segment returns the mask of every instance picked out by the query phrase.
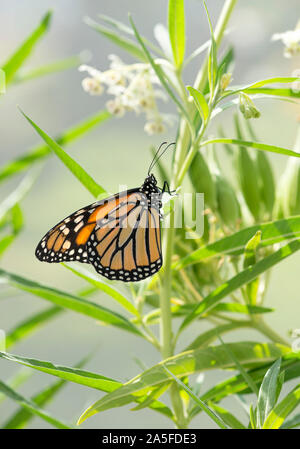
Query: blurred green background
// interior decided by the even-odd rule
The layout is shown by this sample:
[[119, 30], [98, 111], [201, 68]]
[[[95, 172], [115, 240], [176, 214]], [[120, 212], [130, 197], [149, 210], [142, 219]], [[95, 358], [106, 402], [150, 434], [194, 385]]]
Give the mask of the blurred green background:
[[[83, 23], [83, 16], [96, 17], [99, 12], [127, 22], [127, 13], [131, 12], [138, 28], [148, 39], [153, 39], [153, 28], [156, 23], [166, 23], [167, 1], [115, 0], [110, 1], [64, 0], [24, 1], [12, 0], [1, 4], [0, 27], [0, 58], [3, 62], [36, 25], [47, 10], [52, 8], [54, 13], [50, 30], [37, 47], [26, 66], [34, 67], [89, 50], [91, 54], [90, 64], [104, 71], [108, 66], [108, 54], [117, 53], [125, 62], [131, 62], [129, 57]], [[106, 97], [90, 97], [81, 88], [82, 75], [77, 68], [12, 87], [1, 97], [0, 112], [0, 161], [1, 165], [35, 145], [39, 139], [17, 109], [17, 104], [40, 126], [51, 135], [55, 135], [69, 126], [105, 107]], [[41, 330], [13, 349], [14, 353], [67, 365], [74, 364], [93, 348], [98, 351], [86, 368], [123, 381], [132, 377], [140, 370], [133, 358], [140, 357], [148, 367], [160, 360], [158, 354], [146, 343], [115, 329], [105, 328], [82, 316], [66, 311]], [[56, 158], [50, 158], [42, 169], [42, 174], [31, 191], [22, 202], [26, 223], [25, 229], [0, 262], [5, 269], [62, 289], [75, 289], [83, 284], [62, 267], [40, 263], [34, 256], [34, 249], [41, 236], [59, 220], [75, 210], [93, 201], [91, 197]], [[284, 59], [282, 44], [271, 42], [272, 34], [294, 28], [300, 16], [299, 0], [289, 0], [288, 4], [280, 0], [239, 0], [230, 23], [230, 31], [223, 43], [233, 43], [236, 55], [236, 63], [233, 75], [235, 85], [273, 76], [290, 76], [299, 66], [299, 59]], [[149, 147], [165, 140], [173, 141], [176, 134], [176, 126], [162, 136], [149, 137], [143, 132], [144, 120], [129, 112], [124, 118], [109, 120], [78, 141], [67, 147], [73, 157], [102, 185], [110, 192], [117, 192], [121, 183], [133, 188], [142, 182], [149, 164]], [[268, 319], [276, 330], [286, 336], [288, 329], [300, 328], [299, 268], [300, 255], [296, 254], [273, 270], [266, 304], [277, 309]], [[256, 101], [263, 115], [254, 123], [258, 136], [266, 142], [292, 148], [296, 136], [298, 111], [295, 105], [279, 101]], [[171, 425], [163, 417], [146, 410], [129, 413], [129, 406], [99, 414], [84, 423], [82, 427], [105, 428], [161, 428]], [[68, 421], [78, 418], [81, 412], [101, 395], [95, 391], [70, 383], [47, 408]], [[48, 306], [42, 300], [26, 294], [17, 294], [0, 302], [0, 328], [6, 331], [26, 317]], [[209, 37], [207, 22], [201, 1], [191, 0], [186, 2], [187, 54], [191, 52]], [[51, 381], [51, 376], [36, 373], [20, 390], [27, 398]], [[229, 137], [233, 135], [231, 110], [216, 119], [216, 124], [221, 122]], [[208, 0], [207, 4], [214, 24], [224, 2], [220, 0]], [[202, 58], [198, 58], [186, 69], [185, 78], [187, 85], [192, 82]], [[23, 175], [1, 185], [1, 202], [15, 187]], [[286, 163], [285, 157], [271, 154], [277, 180]], [[0, 361], [0, 378], [7, 379], [16, 369], [15, 365]], [[8, 400], [0, 410], [1, 418], [7, 415], [17, 407]], [[221, 373], [215, 373], [205, 380], [205, 389], [222, 378]], [[234, 339], [258, 339], [257, 335], [244, 331], [234, 335]], [[204, 415], [194, 420], [194, 426], [213, 426]], [[35, 428], [48, 426], [43, 422], [35, 418], [30, 425]], [[96, 298], [101, 304], [115, 306], [105, 296]], [[227, 400], [231, 409], [236, 407], [234, 400]], [[172, 105], [166, 104], [163, 109], [172, 112]]]

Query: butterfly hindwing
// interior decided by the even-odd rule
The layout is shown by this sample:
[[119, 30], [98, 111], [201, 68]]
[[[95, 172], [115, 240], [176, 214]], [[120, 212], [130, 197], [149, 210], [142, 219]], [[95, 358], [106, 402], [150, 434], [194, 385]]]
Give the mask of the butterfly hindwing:
[[149, 208], [146, 196], [137, 190], [130, 193], [106, 219], [107, 220], [98, 222], [87, 244], [87, 250], [89, 261], [94, 267], [98, 273], [112, 280], [121, 280], [127, 282], [138, 281], [146, 278], [153, 274], [160, 269], [162, 262], [160, 247], [160, 231], [159, 212], [155, 209], [154, 213], [156, 216], [157, 220], [153, 219], [153, 215]]

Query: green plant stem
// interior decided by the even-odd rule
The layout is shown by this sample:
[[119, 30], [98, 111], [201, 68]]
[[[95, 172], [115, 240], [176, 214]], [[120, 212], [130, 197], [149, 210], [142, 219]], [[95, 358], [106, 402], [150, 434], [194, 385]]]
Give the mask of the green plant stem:
[[[238, 0], [226, 0], [220, 15], [214, 32], [215, 40], [217, 47], [219, 47], [223, 37], [231, 15], [236, 4]], [[208, 64], [208, 58], [207, 56], [202, 66], [201, 70], [198, 74], [195, 81], [194, 86], [197, 90], [203, 91], [207, 80]]]
[[[163, 359], [167, 358], [173, 355], [173, 338], [172, 325], [171, 302], [170, 304], [171, 292], [172, 274], [171, 267], [175, 233], [174, 222], [174, 211], [172, 210], [169, 216], [169, 227], [167, 230], [165, 254], [165, 267], [161, 298], [160, 299], [161, 316], [160, 337], [161, 354]], [[184, 415], [183, 405], [181, 399], [177, 383], [173, 383], [170, 388], [170, 395], [175, 417], [177, 428], [187, 428], [187, 421]]]
[[[174, 211], [172, 210], [169, 216], [169, 226], [166, 230], [164, 254], [165, 255], [164, 266], [164, 274], [162, 291], [160, 299], [161, 317], [160, 337], [161, 353], [163, 358], [172, 356], [174, 348], [171, 312], [171, 304], [170, 300], [171, 296], [172, 274], [171, 268], [175, 234], [174, 223]], [[187, 120], [182, 118], [179, 129], [179, 135], [176, 148], [171, 184], [170, 188], [174, 190], [182, 181], [194, 156], [201, 138], [207, 126], [202, 127], [197, 139], [192, 141], [192, 147], [188, 156], [188, 162], [185, 160], [190, 144], [189, 124]], [[174, 383], [170, 389], [170, 395], [176, 421], [177, 427], [184, 428], [187, 426], [187, 420], [184, 414], [183, 404], [179, 392], [178, 385]], [[216, 29], [215, 38], [218, 46], [220, 44], [229, 19], [237, 0], [227, 0], [220, 15]], [[202, 87], [206, 83], [208, 58], [207, 57], [204, 65], [196, 80], [196, 88]], [[188, 112], [190, 117], [194, 117], [196, 111], [194, 106], [191, 103]], [[178, 73], [179, 82], [181, 86], [182, 81]]]
[[[221, 42], [223, 37], [231, 15], [234, 8], [238, 0], [226, 0], [218, 20], [214, 34], [217, 47], [218, 48]], [[177, 169], [181, 166], [190, 144], [190, 138], [189, 127], [186, 121], [183, 119], [180, 124], [180, 134], [181, 138], [178, 143], [179, 157], [175, 157], [175, 164], [174, 168]], [[208, 65], [209, 58], [207, 56], [204, 61], [202, 67], [197, 76], [194, 84], [194, 88], [202, 92], [203, 92], [207, 81]], [[195, 118], [196, 109], [193, 103], [188, 111], [191, 117]], [[193, 158], [189, 162], [190, 164]], [[195, 151], [193, 155], [194, 158]]]
[[154, 347], [160, 351], [160, 348], [161, 350], [160, 344], [156, 337], [148, 326], [143, 322], [141, 322], [141, 326], [142, 328], [145, 332], [145, 337]]
[[270, 339], [272, 341], [276, 343], [279, 343], [286, 346], [290, 346], [289, 342], [282, 337], [277, 333], [267, 324], [265, 322], [261, 316], [257, 315], [257, 316], [253, 317], [251, 321], [254, 328], [255, 328]]
[[187, 155], [180, 169], [177, 180], [175, 186], [176, 189], [182, 182], [189, 168], [198, 149], [201, 140], [206, 130], [207, 126], [209, 122], [209, 116], [207, 123], [203, 123], [198, 136], [197, 137], [197, 138], [193, 143], [190, 150]]
[[169, 216], [169, 222], [170, 228], [167, 229], [166, 243], [165, 250], [165, 268], [162, 289], [162, 294], [160, 300], [161, 315], [162, 319], [162, 325], [160, 329], [161, 352], [163, 359], [173, 355], [173, 342], [172, 344], [173, 336], [172, 330], [171, 307], [170, 301], [171, 295], [171, 283], [172, 279], [171, 264], [171, 259], [173, 251], [174, 236], [175, 232], [174, 227], [172, 222], [174, 219], [174, 212], [172, 211]]

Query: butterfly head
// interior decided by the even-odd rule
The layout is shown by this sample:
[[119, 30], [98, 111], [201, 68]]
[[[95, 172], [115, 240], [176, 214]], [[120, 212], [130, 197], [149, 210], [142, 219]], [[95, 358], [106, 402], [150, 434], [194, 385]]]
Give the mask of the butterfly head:
[[145, 179], [143, 184], [141, 188], [141, 191], [145, 193], [147, 195], [151, 195], [152, 193], [156, 193], [160, 192], [160, 190], [157, 186], [157, 181], [154, 175], [153, 174], [149, 174]]

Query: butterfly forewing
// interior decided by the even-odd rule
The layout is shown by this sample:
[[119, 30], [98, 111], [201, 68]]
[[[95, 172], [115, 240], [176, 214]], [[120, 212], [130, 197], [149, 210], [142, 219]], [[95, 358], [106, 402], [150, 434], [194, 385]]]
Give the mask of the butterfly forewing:
[[63, 220], [51, 229], [41, 240], [36, 249], [36, 255], [39, 260], [47, 262], [57, 262], [77, 260], [81, 262], [88, 262], [88, 255], [86, 251], [86, 244], [95, 228], [96, 224], [100, 220], [110, 212], [116, 208], [120, 200], [126, 196], [126, 191], [104, 200], [94, 203], [75, 212]]

